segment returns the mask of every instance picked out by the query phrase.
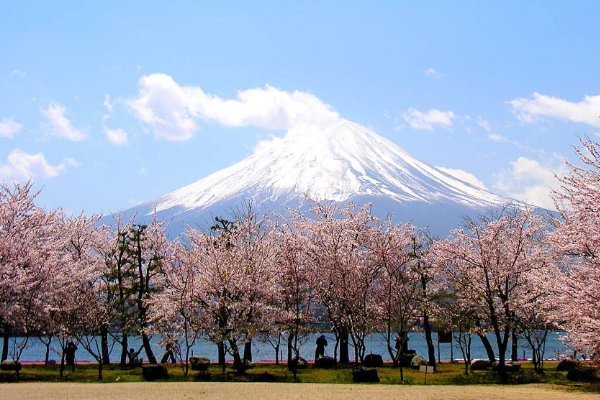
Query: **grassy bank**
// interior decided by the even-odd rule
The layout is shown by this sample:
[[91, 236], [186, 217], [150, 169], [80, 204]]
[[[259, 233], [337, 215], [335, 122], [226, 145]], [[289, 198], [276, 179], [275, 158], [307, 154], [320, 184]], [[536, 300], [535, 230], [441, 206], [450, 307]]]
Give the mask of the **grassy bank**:
[[[438, 364], [438, 372], [426, 374], [417, 370], [404, 369], [404, 382], [400, 381], [400, 369], [385, 365], [377, 369], [382, 384], [443, 385], [462, 385], [493, 384], [498, 382], [496, 375], [489, 371], [477, 371], [465, 376], [462, 363], [446, 363]], [[293, 375], [285, 366], [266, 363], [258, 363], [244, 375], [236, 375], [229, 366], [224, 375], [218, 365], [211, 365], [209, 370], [211, 382], [271, 382], [290, 383], [295, 382]], [[59, 377], [59, 366], [23, 365], [18, 382], [97, 382], [97, 369], [94, 364], [76, 366], [75, 371], [66, 370], [63, 378]], [[541, 375], [534, 373], [531, 363], [522, 363], [522, 371], [510, 374], [509, 384], [540, 383], [581, 390], [600, 391], [600, 385], [576, 384], [566, 380], [566, 372], [555, 372], [556, 362], [547, 362], [546, 373]], [[318, 369], [311, 367], [298, 371], [297, 382], [308, 383], [321, 383], [344, 384], [352, 383], [352, 367], [340, 367], [332, 369]], [[144, 382], [140, 368], [130, 369], [120, 369], [116, 364], [104, 369], [104, 382]], [[186, 378], [180, 365], [169, 364], [168, 368], [170, 377], [168, 382], [194, 381], [198, 380], [197, 372], [191, 370]], [[0, 375], [0, 380], [4, 382], [16, 382], [17, 378], [15, 372], [5, 372]]]

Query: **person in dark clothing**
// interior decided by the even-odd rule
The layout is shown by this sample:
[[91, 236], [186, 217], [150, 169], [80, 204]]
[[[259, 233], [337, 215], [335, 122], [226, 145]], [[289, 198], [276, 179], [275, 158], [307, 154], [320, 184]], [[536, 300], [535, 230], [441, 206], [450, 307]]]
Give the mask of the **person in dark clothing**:
[[176, 358], [174, 352], [175, 349], [178, 343], [168, 342], [165, 347], [165, 352], [161, 360], [161, 363], [166, 363], [170, 361], [172, 363], [176, 363]]
[[315, 361], [319, 358], [324, 356], [325, 351], [325, 347], [326, 347], [328, 343], [324, 335], [322, 335], [317, 338], [316, 343], [317, 346], [315, 352]]
[[128, 353], [129, 363], [130, 367], [134, 368], [138, 367], [142, 365], [142, 361], [139, 357], [139, 351], [137, 352], [132, 348], [131, 347]]
[[75, 345], [73, 341], [69, 341], [64, 351], [65, 359], [67, 367], [71, 367], [73, 372], [74, 371], [75, 363], [75, 354], [78, 347]]

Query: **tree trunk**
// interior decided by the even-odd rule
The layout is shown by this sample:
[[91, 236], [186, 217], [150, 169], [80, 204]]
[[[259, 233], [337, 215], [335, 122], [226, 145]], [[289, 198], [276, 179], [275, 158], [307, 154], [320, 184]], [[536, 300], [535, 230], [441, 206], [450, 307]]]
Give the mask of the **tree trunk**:
[[349, 335], [347, 329], [344, 328], [340, 331], [339, 336], [339, 360], [340, 364], [346, 364], [346, 365], [350, 363], [349, 358]]
[[338, 335], [336, 331], [336, 338], [335, 336], [336, 341], [334, 346], [333, 357], [337, 362], [338, 358], [338, 351], [340, 343], [339, 335]]
[[[430, 325], [428, 312], [424, 310], [423, 315], [423, 323], [428, 351], [428, 364], [432, 366], [434, 371], [436, 371], [436, 366], [435, 349], [434, 344], [432, 338], [432, 330]], [[423, 292], [424, 296], [427, 296], [427, 276], [423, 273], [420, 274], [421, 280], [421, 285]], [[416, 254], [416, 240], [414, 243], [415, 251]]]
[[229, 341], [230, 347], [233, 355], [234, 361], [234, 367], [236, 370], [237, 375], [241, 375], [245, 373], [245, 365], [241, 357], [240, 358], [239, 350], [237, 345], [234, 341], [230, 340]]
[[492, 347], [489, 341], [486, 336], [482, 334], [478, 334], [486, 351], [489, 361], [492, 363], [496, 361], [495, 355]]
[[428, 365], [432, 366], [434, 371], [436, 371], [436, 365], [435, 348], [432, 337], [432, 331], [429, 319], [428, 313], [425, 312], [423, 318], [423, 324], [428, 351]]
[[4, 323], [3, 326], [3, 347], [2, 351], [1, 360], [0, 361], [4, 361], [8, 359], [9, 344], [10, 332], [10, 328], [8, 324]]
[[507, 344], [506, 342], [504, 343], [498, 343], [499, 357], [498, 363], [497, 366], [497, 371], [500, 377], [502, 383], [506, 383], [508, 380], [508, 375], [507, 375], [505, 358], [506, 358], [505, 354], [506, 352]]
[[244, 345], [244, 352], [243, 359], [245, 360], [252, 361], [252, 344], [251, 340], [248, 340]]
[[517, 360], [518, 362], [518, 335], [514, 329], [512, 330], [511, 339], [511, 360], [516, 362]]
[[51, 341], [51, 337], [48, 342], [49, 343], [45, 343], [45, 348], [46, 346], [45, 353], [44, 365], [48, 365], [49, 361], [49, 357]]
[[221, 343], [217, 343], [218, 353], [218, 363], [221, 367], [224, 374], [226, 366], [225, 353], [225, 346], [223, 342], [219, 342]]
[[103, 360], [98, 360], [98, 380], [101, 381], [103, 380], [103, 362], [100, 362]]
[[123, 332], [122, 335], [121, 347], [120, 366], [122, 368], [126, 368], [127, 366], [128, 343], [128, 337], [127, 332]]
[[143, 346], [146, 354], [148, 358], [148, 362], [151, 364], [156, 364], [157, 362], [152, 350], [149, 338], [148, 337], [145, 332], [142, 332], [142, 336]]
[[292, 365], [293, 355], [293, 335], [288, 335], [287, 342], [287, 362], [288, 368]]
[[[402, 383], [404, 382], [403, 371], [403, 364], [401, 359], [399, 363], [400, 378], [400, 382]], [[401, 357], [403, 356], [401, 353]]]
[[293, 371], [293, 376], [295, 382], [297, 379], [298, 364], [300, 360], [299, 361], [300, 358], [298, 348], [298, 326], [297, 328], [294, 335], [293, 336], [293, 351], [294, 355], [293, 360], [294, 358]]
[[60, 370], [59, 374], [61, 378], [64, 376], [65, 364], [64, 346], [63, 345], [63, 350], [61, 356], [60, 366]]
[[108, 333], [107, 329], [104, 327], [102, 328], [101, 337], [101, 343], [102, 363], [105, 365], [110, 365], [110, 358], [108, 342]]

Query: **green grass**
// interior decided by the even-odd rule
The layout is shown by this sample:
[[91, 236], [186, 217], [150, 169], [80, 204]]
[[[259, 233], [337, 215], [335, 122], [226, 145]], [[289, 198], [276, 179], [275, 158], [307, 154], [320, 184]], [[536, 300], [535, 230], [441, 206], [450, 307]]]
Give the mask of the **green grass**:
[[[295, 382], [292, 373], [286, 369], [285, 364], [277, 365], [266, 363], [258, 363], [244, 375], [237, 375], [229, 365], [224, 375], [218, 365], [210, 365], [211, 381], [236, 382], [269, 381], [280, 382]], [[59, 377], [59, 366], [24, 365], [18, 381], [60, 382], [68, 381], [77, 382], [97, 382], [97, 369], [95, 365], [85, 365], [77, 366], [74, 372], [66, 370], [63, 378]], [[497, 377], [489, 371], [477, 371], [465, 376], [463, 363], [445, 363], [439, 364], [437, 373], [428, 373], [427, 378], [427, 385], [462, 385], [499, 383]], [[565, 372], [555, 372], [556, 362], [546, 362], [545, 374], [541, 375], [534, 373], [531, 363], [522, 363], [522, 371], [510, 374], [509, 384], [543, 383], [561, 386], [568, 390], [577, 390], [600, 391], [600, 385], [578, 384], [567, 381]], [[352, 383], [352, 367], [340, 367], [332, 369], [318, 369], [310, 367], [307, 369], [298, 371], [297, 382], [324, 383]], [[392, 368], [389, 364], [377, 369], [382, 384], [410, 384], [421, 385], [425, 383], [425, 373], [404, 368], [404, 382], [400, 382], [400, 372], [398, 368]], [[104, 377], [103, 382], [143, 382], [141, 368], [131, 369], [120, 369], [116, 364], [105, 368], [103, 372]], [[196, 371], [190, 371], [189, 376], [185, 377], [181, 367], [177, 365], [168, 365], [170, 377], [167, 381], [193, 381], [198, 379]], [[17, 381], [16, 374], [12, 372], [2, 372], [0, 376], [0, 382]]]

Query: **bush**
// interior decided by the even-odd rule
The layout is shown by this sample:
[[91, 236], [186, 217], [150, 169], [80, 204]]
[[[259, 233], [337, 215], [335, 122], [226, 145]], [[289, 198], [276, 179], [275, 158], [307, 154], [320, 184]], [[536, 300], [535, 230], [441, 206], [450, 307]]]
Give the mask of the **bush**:
[[337, 364], [336, 360], [332, 357], [327, 356], [323, 356], [316, 359], [314, 365], [315, 368], [321, 368], [325, 369], [334, 368]]
[[276, 376], [275, 375], [268, 372], [264, 372], [259, 374], [254, 377], [254, 381], [259, 382], [278, 382], [280, 379]]
[[470, 369], [473, 371], [487, 370], [491, 368], [492, 367], [492, 363], [488, 360], [482, 359], [476, 359], [471, 361]]
[[577, 366], [568, 371], [567, 375], [567, 379], [571, 381], [584, 382], [596, 382], [599, 380], [596, 369], [589, 367]]
[[[512, 372], [517, 372], [521, 370], [521, 365], [517, 362], [506, 362], [505, 365], [505, 371], [509, 373]], [[494, 362], [492, 365], [492, 370], [497, 372], [498, 368], [498, 362]]]
[[380, 381], [377, 370], [374, 368], [368, 368], [360, 367], [352, 371], [353, 378], [353, 382], [360, 383], [362, 382], [367, 383], [379, 383]]
[[209, 367], [210, 363], [209, 359], [205, 357], [190, 357], [189, 361], [191, 366], [191, 369], [195, 371], [207, 371]]
[[167, 369], [164, 365], [160, 364], [151, 364], [147, 365], [142, 365], [142, 375], [146, 381], [152, 381], [160, 379], [168, 379], [169, 375]]
[[5, 360], [0, 363], [0, 370], [5, 371], [20, 371], [22, 367], [21, 363], [13, 361], [14, 360]]
[[520, 364], [517, 362], [511, 362], [507, 364], [506, 365], [506, 371], [509, 372], [519, 372], [521, 369], [521, 364]]
[[196, 374], [195, 379], [198, 381], [210, 381], [212, 377], [211, 373], [209, 371], [205, 370], [201, 370]]
[[299, 369], [305, 369], [309, 366], [307, 362], [304, 358], [300, 357], [291, 361], [288, 367], [289, 370], [293, 370], [294, 368]]
[[383, 359], [381, 355], [377, 354], [370, 354], [366, 356], [365, 357], [362, 365], [368, 368], [382, 367], [383, 365]]
[[241, 359], [240, 361], [241, 365], [235, 362], [233, 363], [232, 367], [237, 370], [245, 371], [251, 369], [255, 366], [253, 362], [247, 359]]
[[562, 359], [558, 364], [556, 368], [556, 371], [569, 371], [577, 367], [578, 367], [579, 363], [576, 360], [572, 359]]

